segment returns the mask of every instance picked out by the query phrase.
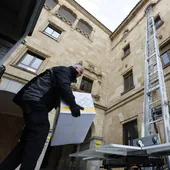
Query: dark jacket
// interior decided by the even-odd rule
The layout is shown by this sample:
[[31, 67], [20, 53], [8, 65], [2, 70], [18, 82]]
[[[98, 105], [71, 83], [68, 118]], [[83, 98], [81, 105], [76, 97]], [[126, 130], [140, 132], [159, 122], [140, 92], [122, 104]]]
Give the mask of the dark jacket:
[[13, 100], [17, 105], [22, 106], [23, 101], [27, 100], [36, 101], [40, 101], [44, 103], [48, 109], [50, 112], [50, 110], [59, 106], [61, 97], [70, 107], [74, 107], [76, 105], [75, 98], [73, 94], [70, 86], [71, 82], [75, 82], [78, 73], [75, 68], [71, 66], [69, 67], [60, 66], [58, 67], [54, 67], [50, 69], [48, 69], [44, 72], [34, 78], [27, 83], [15, 96]]

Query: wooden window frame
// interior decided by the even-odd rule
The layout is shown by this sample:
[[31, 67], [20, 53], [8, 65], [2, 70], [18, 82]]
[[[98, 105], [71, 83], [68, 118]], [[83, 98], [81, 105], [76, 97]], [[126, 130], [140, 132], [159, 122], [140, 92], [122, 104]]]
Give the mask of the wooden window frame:
[[[120, 94], [122, 95], [126, 93], [135, 88], [134, 83], [133, 75], [133, 71], [131, 70], [129, 71], [125, 74], [123, 75], [124, 81], [124, 92]], [[132, 81], [131, 79], [133, 85], [129, 86], [129, 88], [125, 87], [127, 85], [125, 84], [126, 82], [125, 82], [127, 77], [128, 79], [131, 75], [132, 77]], [[130, 80], [126, 80], [129, 81], [130, 81]], [[128, 82], [128, 84], [129, 83], [131, 82]]]

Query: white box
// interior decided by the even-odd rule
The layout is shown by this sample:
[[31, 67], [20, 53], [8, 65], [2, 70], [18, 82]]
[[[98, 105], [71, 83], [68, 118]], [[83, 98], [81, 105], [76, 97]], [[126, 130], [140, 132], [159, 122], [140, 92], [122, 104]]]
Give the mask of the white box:
[[90, 128], [96, 113], [95, 110], [92, 97], [91, 94], [86, 93], [74, 92], [73, 92], [77, 104], [85, 108], [83, 109], [85, 110], [81, 111], [81, 116], [76, 118], [72, 116], [68, 105], [66, 105], [62, 100], [61, 102], [60, 109], [60, 113], [55, 129], [51, 142], [51, 146], [63, 145], [70, 144], [78, 144], [83, 142]]

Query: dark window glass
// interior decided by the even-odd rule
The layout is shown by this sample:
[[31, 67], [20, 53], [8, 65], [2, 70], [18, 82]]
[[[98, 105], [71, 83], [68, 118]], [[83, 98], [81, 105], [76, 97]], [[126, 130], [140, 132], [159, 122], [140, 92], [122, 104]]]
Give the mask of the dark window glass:
[[85, 92], [91, 93], [93, 82], [93, 81], [85, 77], [83, 77], [81, 82], [80, 89], [81, 90]]
[[92, 31], [92, 27], [87, 23], [82, 20], [80, 20], [77, 25], [77, 28], [81, 29], [81, 30], [90, 35]]
[[137, 120], [132, 120], [134, 121], [131, 121], [127, 123], [123, 124], [123, 144], [126, 145], [131, 145], [132, 147], [133, 143], [133, 140], [138, 138], [138, 133]]
[[70, 10], [64, 7], [61, 7], [58, 11], [57, 13], [60, 14], [60, 15], [68, 20], [73, 24], [76, 19], [76, 15]]
[[130, 71], [126, 74], [124, 76], [124, 92], [125, 92], [133, 88], [134, 87], [133, 76], [132, 70]]
[[130, 52], [130, 44], [127, 45], [127, 46], [123, 48], [124, 54], [124, 56], [127, 56]]

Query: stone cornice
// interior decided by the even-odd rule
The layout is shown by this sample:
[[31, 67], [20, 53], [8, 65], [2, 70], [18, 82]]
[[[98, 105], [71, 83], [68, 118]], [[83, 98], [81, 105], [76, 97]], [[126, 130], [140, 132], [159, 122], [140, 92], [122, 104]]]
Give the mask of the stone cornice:
[[[3, 77], [11, 80], [19, 82], [25, 84], [29, 81], [18, 76], [13, 75], [9, 73], [5, 73]], [[94, 102], [95, 107], [102, 110], [106, 111], [108, 109], [106, 107], [101, 105], [102, 104], [98, 104]], [[74, 86], [70, 86], [74, 89], [72, 90], [76, 90], [74, 88]], [[77, 88], [76, 91], [79, 91]]]
[[[126, 97], [123, 98], [123, 97], [120, 99], [114, 102], [113, 103], [111, 106], [107, 107], [106, 114], [107, 114], [113, 111], [126, 104], [130, 102], [143, 95], [144, 95], [144, 86], [139, 89], [135, 91], [131, 94], [126, 96]], [[169, 72], [164, 75], [165, 77], [165, 82], [170, 81], [170, 72]]]
[[106, 107], [96, 103], [94, 103], [94, 106], [99, 109], [106, 111], [108, 109]]
[[127, 96], [126, 97], [115, 102], [112, 106], [108, 107], [108, 108], [106, 112], [107, 115], [109, 113], [124, 105], [128, 103], [133, 100], [134, 100], [139, 97], [143, 95], [144, 95], [144, 87], [141, 88], [132, 94]]
[[25, 84], [29, 81], [18, 76], [13, 75], [9, 73], [4, 72], [6, 73], [3, 75], [3, 78], [5, 78], [15, 81]]
[[[105, 111], [106, 114], [108, 114], [113, 111], [122, 106], [130, 102], [143, 95], [144, 95], [144, 86], [139, 89], [135, 91], [131, 94], [126, 96], [126, 97], [123, 98], [123, 95], [122, 98], [114, 102], [113, 103], [111, 106], [107, 107], [103, 106], [100, 104], [94, 103], [95, 107], [104, 111]], [[6, 78], [17, 81], [21, 83], [25, 84], [29, 81], [24, 79], [23, 79], [17, 76], [12, 75], [8, 73], [5, 73], [3, 77]], [[170, 81], [170, 72], [169, 72], [165, 74], [165, 82]]]

